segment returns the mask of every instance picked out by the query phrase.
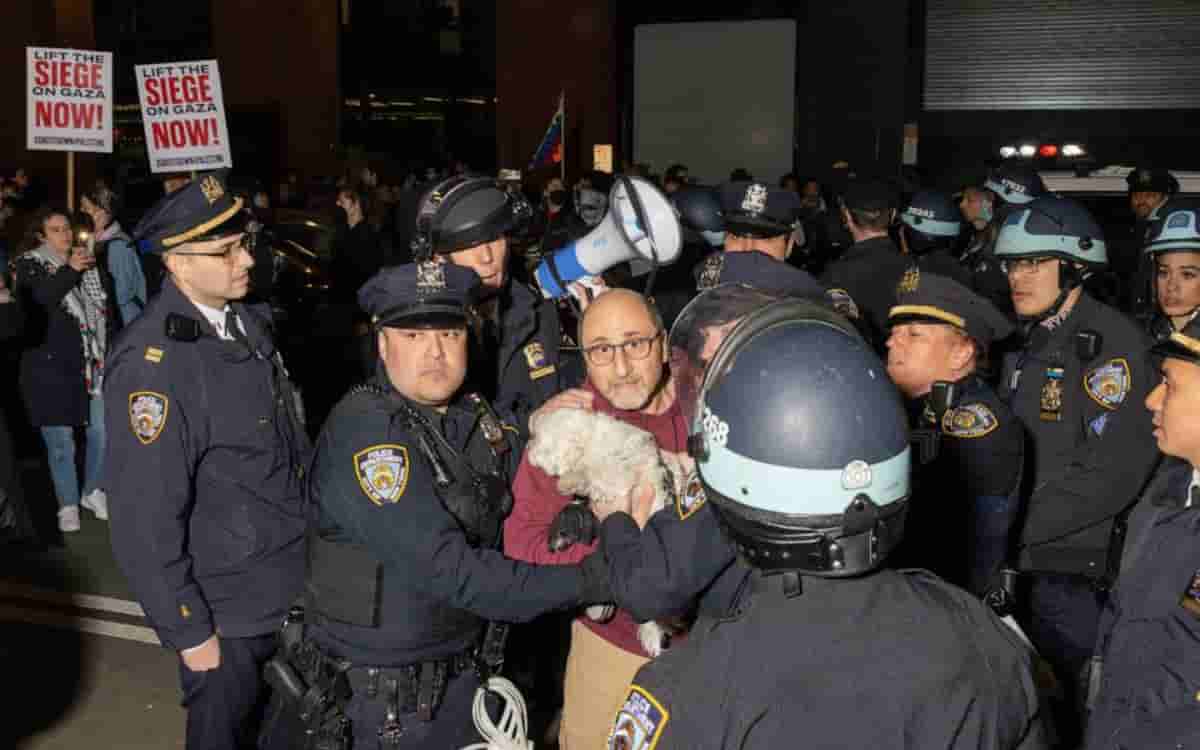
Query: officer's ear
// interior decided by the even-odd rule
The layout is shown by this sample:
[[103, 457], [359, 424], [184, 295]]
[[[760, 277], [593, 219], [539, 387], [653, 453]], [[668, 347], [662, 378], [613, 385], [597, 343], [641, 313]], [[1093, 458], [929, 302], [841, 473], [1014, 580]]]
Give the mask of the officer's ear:
[[377, 330], [377, 349], [378, 355], [381, 360], [386, 360], [388, 348], [388, 340], [385, 334], [385, 327], [381, 326]]

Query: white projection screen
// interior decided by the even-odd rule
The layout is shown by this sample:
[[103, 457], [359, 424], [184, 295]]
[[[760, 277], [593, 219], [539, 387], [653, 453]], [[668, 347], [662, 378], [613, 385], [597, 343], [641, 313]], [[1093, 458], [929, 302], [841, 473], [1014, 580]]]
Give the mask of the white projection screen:
[[659, 175], [674, 162], [686, 165], [692, 178], [711, 185], [724, 182], [735, 168], [744, 167], [759, 180], [775, 182], [792, 169], [795, 114], [796, 21], [792, 20], [650, 24], [635, 28], [634, 161], [646, 163]]

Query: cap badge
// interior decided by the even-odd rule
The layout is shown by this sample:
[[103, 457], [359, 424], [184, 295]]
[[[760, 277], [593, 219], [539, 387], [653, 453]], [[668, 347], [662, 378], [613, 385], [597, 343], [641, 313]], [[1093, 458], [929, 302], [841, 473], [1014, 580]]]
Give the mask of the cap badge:
[[224, 187], [216, 177], [209, 175], [204, 178], [200, 183], [200, 188], [209, 205], [213, 204], [225, 195]]
[[916, 292], [919, 286], [920, 280], [920, 273], [918, 267], [914, 266], [906, 270], [901, 279], [896, 290], [900, 294], [910, 294]]
[[428, 295], [445, 291], [447, 287], [444, 268], [442, 263], [433, 259], [417, 262], [416, 275], [416, 287], [418, 295]]
[[758, 183], [753, 183], [748, 186], [741, 205], [742, 210], [748, 213], [755, 214], [761, 214], [766, 210], [766, 206], [768, 193], [766, 186]]

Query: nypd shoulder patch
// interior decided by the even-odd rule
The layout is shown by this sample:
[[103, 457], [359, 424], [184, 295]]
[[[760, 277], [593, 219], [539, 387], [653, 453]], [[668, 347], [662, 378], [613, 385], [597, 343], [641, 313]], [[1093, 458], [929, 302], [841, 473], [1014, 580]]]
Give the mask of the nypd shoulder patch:
[[364, 494], [375, 504], [380, 506], [396, 503], [405, 492], [410, 472], [408, 448], [397, 444], [377, 444], [353, 454], [353, 466], [356, 478]]
[[633, 684], [626, 700], [618, 712], [608, 740], [608, 750], [653, 750], [660, 739], [664, 728], [669, 718], [669, 713], [646, 689]]
[[697, 474], [693, 472], [688, 477], [682, 492], [676, 495], [676, 510], [680, 520], [686, 520], [701, 508], [706, 502], [706, 494]]
[[1108, 410], [1114, 410], [1122, 404], [1132, 388], [1132, 378], [1127, 360], [1123, 358], [1116, 358], [1085, 373], [1083, 380], [1084, 387], [1089, 396], [1098, 404]]
[[144, 445], [150, 445], [160, 436], [165, 426], [169, 410], [169, 400], [167, 396], [160, 393], [148, 391], [131, 392], [128, 398], [128, 407], [131, 429], [136, 438]]
[[982, 403], [972, 403], [962, 405], [946, 412], [942, 421], [942, 430], [944, 434], [955, 437], [967, 439], [980, 438], [989, 434], [999, 426], [999, 422], [994, 412], [986, 405]]

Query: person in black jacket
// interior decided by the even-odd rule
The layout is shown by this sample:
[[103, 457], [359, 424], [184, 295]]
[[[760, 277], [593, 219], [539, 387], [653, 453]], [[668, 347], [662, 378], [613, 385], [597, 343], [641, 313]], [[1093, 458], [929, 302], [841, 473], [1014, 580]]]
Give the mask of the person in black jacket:
[[196, 180], [157, 203], [133, 231], [144, 251], [162, 255], [167, 274], [160, 292], [115, 344], [104, 392], [110, 441], [107, 456], [114, 556], [164, 647], [178, 653], [189, 749], [233, 750], [250, 746], [257, 731], [254, 720], [263, 691], [260, 670], [275, 648], [274, 634], [302, 586], [305, 565], [303, 481], [310, 453], [301, 404], [273, 340], [268, 306], [245, 304], [253, 261], [245, 238], [243, 201], [229, 194], [222, 174], [212, 173]]
[[[39, 428], [47, 448], [51, 475], [60, 506], [59, 527], [64, 533], [80, 530], [79, 507], [81, 503], [99, 519], [107, 520], [106, 494], [102, 488], [102, 462], [105, 448], [104, 411], [101, 395], [108, 349], [117, 328], [116, 298], [110, 275], [94, 254], [94, 240], [75, 233], [70, 219], [64, 211], [49, 207], [35, 214], [30, 225], [26, 251], [13, 262], [15, 285], [26, 318], [25, 343], [20, 376], [22, 394], [32, 423]], [[75, 427], [86, 426], [83, 492], [81, 496], [75, 461]]]
[[[27, 508], [21, 481], [20, 469], [18, 465], [4, 404], [0, 402], [0, 543], [36, 541], [37, 537]], [[23, 326], [23, 319], [20, 308], [6, 282], [6, 274], [0, 268], [0, 344], [18, 339]], [[0, 365], [7, 369], [7, 357]]]

